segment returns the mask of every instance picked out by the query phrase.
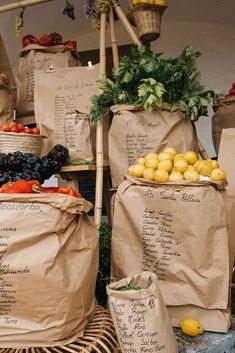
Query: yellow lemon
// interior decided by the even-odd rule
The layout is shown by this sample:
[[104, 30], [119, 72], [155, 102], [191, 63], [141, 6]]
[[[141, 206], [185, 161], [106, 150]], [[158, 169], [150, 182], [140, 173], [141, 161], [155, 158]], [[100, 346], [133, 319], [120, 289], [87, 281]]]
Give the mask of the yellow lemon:
[[178, 172], [183, 173], [187, 170], [188, 166], [188, 164], [186, 160], [182, 159], [176, 159], [174, 162], [174, 170]]
[[169, 177], [169, 175], [167, 171], [163, 169], [157, 169], [154, 174], [154, 180], [157, 181], [168, 181]]
[[147, 180], [153, 181], [154, 180], [155, 170], [151, 168], [146, 168], [143, 173], [143, 178]]
[[194, 170], [195, 172], [195, 166], [193, 165], [189, 165], [187, 169], [188, 170]]
[[171, 147], [168, 147], [162, 151], [165, 152], [169, 153], [173, 155], [174, 158], [177, 153], [178, 152], [174, 149], [176, 148]]
[[130, 174], [136, 177], [142, 177], [143, 175], [144, 169], [145, 171], [145, 166], [141, 164], [134, 164], [131, 169], [131, 173], [133, 174]]
[[143, 164], [144, 166], [145, 161], [145, 157], [139, 157], [136, 161], [137, 164]]
[[170, 160], [173, 160], [174, 158], [172, 154], [168, 152], [161, 152], [160, 154], [159, 152], [158, 159], [161, 160], [168, 160], [166, 159]]
[[174, 158], [174, 160], [181, 159], [183, 159], [184, 155], [184, 153], [177, 153]]
[[198, 158], [197, 154], [193, 151], [189, 150], [190, 151], [186, 151], [184, 154], [183, 158], [187, 161], [189, 165], [192, 165], [196, 163], [198, 159]]
[[134, 165], [131, 165], [128, 169], [128, 174], [132, 176], [135, 175], [133, 173], [133, 169]]
[[217, 161], [215, 160], [211, 160], [212, 169], [219, 168], [219, 165]]
[[210, 174], [210, 178], [215, 181], [220, 181], [226, 179], [226, 173], [223, 169], [219, 168], [216, 168], [212, 170]]
[[212, 166], [210, 162], [206, 160], [201, 160], [195, 164], [195, 168], [197, 172], [201, 175], [206, 176], [210, 175], [210, 174], [212, 170]]
[[175, 172], [175, 171], [171, 173], [169, 177], [169, 181], [172, 181], [183, 180], [183, 175], [179, 172]]
[[148, 153], [145, 157], [145, 160], [149, 159], [150, 157], [150, 159], [154, 158], [158, 158], [158, 154], [154, 152], [152, 152]]
[[183, 176], [185, 180], [198, 181], [200, 177], [198, 173], [194, 170], [187, 169], [184, 173]]
[[172, 161], [168, 159], [164, 160], [160, 160], [158, 164], [158, 169], [163, 169], [167, 171], [167, 172], [171, 171], [171, 170], [173, 166]]
[[183, 333], [190, 336], [196, 336], [202, 334], [204, 331], [203, 327], [200, 322], [196, 319], [191, 317], [190, 317], [183, 319], [180, 323], [180, 327]]
[[150, 158], [146, 160], [145, 160], [144, 164], [146, 168], [151, 168], [155, 170], [157, 169], [158, 165], [158, 159], [156, 158]]

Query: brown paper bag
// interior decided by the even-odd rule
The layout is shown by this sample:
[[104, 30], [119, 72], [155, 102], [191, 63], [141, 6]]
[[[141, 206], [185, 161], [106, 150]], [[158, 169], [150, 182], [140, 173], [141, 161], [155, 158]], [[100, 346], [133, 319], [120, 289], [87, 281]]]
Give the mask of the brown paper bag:
[[222, 131], [223, 129], [234, 128], [235, 128], [235, 97], [233, 98], [221, 100], [219, 104], [214, 106], [215, 113], [214, 114], [212, 118], [212, 135], [213, 143], [217, 156], [219, 150], [220, 142]]
[[109, 134], [109, 154], [110, 168], [113, 188], [117, 188], [120, 183], [124, 180], [124, 175], [127, 171], [129, 166], [135, 163], [137, 158], [145, 155], [150, 152], [159, 152], [168, 146], [175, 147], [179, 153], [188, 150], [193, 150], [197, 152], [197, 142], [194, 129], [190, 120], [186, 118], [184, 114], [180, 111], [170, 112], [168, 105], [164, 104], [162, 109], [155, 110], [154, 112], [139, 110], [134, 106], [128, 105], [119, 105], [111, 107], [111, 110], [114, 114]]
[[[92, 70], [87, 67], [65, 68], [57, 69], [49, 73], [44, 70], [35, 70], [35, 115], [36, 121], [40, 126], [42, 134], [48, 138], [43, 140], [42, 155], [47, 153], [55, 144], [60, 143], [67, 147], [69, 151], [70, 161], [79, 160], [85, 160], [90, 162], [94, 159], [91, 142], [91, 136], [90, 123], [88, 117], [90, 106], [90, 97], [98, 92], [97, 81], [99, 74], [99, 65], [95, 65]], [[70, 114], [74, 111], [82, 112], [77, 114]]]
[[0, 223], [1, 256], [0, 267], [0, 346], [17, 348], [21, 347], [50, 346], [62, 345], [75, 340], [82, 335], [90, 317], [94, 314], [96, 308], [95, 291], [95, 286], [98, 269], [98, 232], [86, 214], [92, 205], [84, 200], [61, 194], [1, 194], [0, 199], [1, 218]]
[[13, 99], [12, 94], [7, 76], [4, 75], [6, 74], [0, 74], [0, 125], [2, 125], [11, 121], [12, 121], [13, 117]]
[[48, 69], [48, 67], [52, 65], [55, 68], [64, 68], [76, 66], [80, 66], [81, 64], [77, 56], [75, 51], [63, 45], [53, 46], [47, 47], [34, 44], [31, 44], [21, 50], [16, 80], [17, 86], [17, 107], [18, 115], [29, 115], [33, 114], [34, 110], [34, 71], [37, 70]]
[[[212, 316], [214, 310], [226, 311], [228, 304], [229, 273], [229, 260], [228, 237], [224, 201], [220, 191], [218, 190], [219, 184], [208, 182], [193, 182], [183, 181], [179, 183], [169, 182], [164, 183], [148, 182], [130, 176], [119, 186], [115, 200], [113, 223], [112, 244], [112, 277], [117, 280], [125, 277], [131, 274], [143, 271], [150, 271], [156, 273], [160, 282], [161, 290], [167, 306], [178, 307], [193, 305], [202, 309], [209, 309]], [[204, 326], [207, 330], [216, 331], [217, 325], [208, 326], [208, 322], [203, 321]], [[220, 324], [226, 332], [228, 325], [228, 320]]]
[[[135, 353], [148, 352], [177, 353], [177, 345], [175, 336], [169, 320], [165, 304], [159, 288], [158, 280], [156, 275], [147, 271], [129, 277], [107, 286], [107, 293], [109, 297], [109, 306], [111, 314], [116, 330], [122, 353], [137, 352]], [[141, 288], [142, 289], [121, 291], [117, 289], [128, 286]]]

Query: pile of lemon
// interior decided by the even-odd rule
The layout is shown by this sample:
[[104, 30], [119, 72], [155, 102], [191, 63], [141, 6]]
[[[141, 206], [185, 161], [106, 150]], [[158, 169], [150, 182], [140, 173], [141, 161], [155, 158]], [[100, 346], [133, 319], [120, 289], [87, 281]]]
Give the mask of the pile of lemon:
[[154, 152], [149, 153], [144, 157], [138, 158], [135, 164], [131, 165], [128, 170], [128, 174], [136, 177], [143, 178], [149, 181], [175, 181], [186, 180], [193, 181], [206, 180], [221, 181], [227, 178], [224, 170], [220, 168], [217, 161], [209, 159], [205, 160], [199, 160], [197, 154], [193, 151], [189, 150], [178, 154], [174, 147], [168, 147], [158, 154]]

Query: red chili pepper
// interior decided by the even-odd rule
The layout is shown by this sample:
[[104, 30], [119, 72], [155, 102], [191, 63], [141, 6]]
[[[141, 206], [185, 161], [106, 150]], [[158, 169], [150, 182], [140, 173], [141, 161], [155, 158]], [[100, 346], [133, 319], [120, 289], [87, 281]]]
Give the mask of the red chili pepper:
[[53, 33], [50, 33], [50, 35], [52, 38], [52, 45], [61, 45], [62, 43], [62, 37], [59, 33], [55, 32], [51, 32]]
[[3, 193], [7, 193], [11, 194], [20, 193], [32, 193], [32, 185], [31, 185], [26, 181], [22, 179], [21, 179], [13, 183], [12, 184], [9, 188], [7, 188], [0, 191]]
[[29, 183], [28, 184], [32, 186], [37, 185], [35, 186], [40, 186], [40, 182], [37, 180], [31, 180], [27, 182]]
[[43, 34], [39, 39], [39, 45], [44, 46], [49, 46], [53, 45], [53, 39], [50, 35], [46, 34]]
[[24, 47], [30, 44], [38, 44], [38, 39], [34, 36], [29, 34], [25, 36], [22, 39], [22, 43], [23, 47]]
[[58, 193], [59, 187], [46, 187], [40, 186], [40, 191], [44, 193]]
[[65, 194], [69, 194], [70, 189], [68, 188], [59, 188], [58, 192], [61, 193]]

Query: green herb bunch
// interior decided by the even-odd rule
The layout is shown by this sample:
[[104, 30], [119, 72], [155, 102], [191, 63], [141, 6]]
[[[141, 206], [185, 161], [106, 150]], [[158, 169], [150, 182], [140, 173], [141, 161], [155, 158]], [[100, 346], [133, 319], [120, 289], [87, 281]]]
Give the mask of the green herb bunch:
[[212, 90], [206, 90], [201, 83], [201, 77], [197, 65], [197, 58], [202, 54], [198, 51], [194, 51], [191, 47], [184, 48], [181, 54], [176, 58], [165, 59], [161, 57], [163, 53], [155, 53], [143, 47], [133, 46], [131, 53], [131, 58], [126, 56], [122, 57], [119, 68], [112, 71], [112, 79], [101, 76], [98, 81], [102, 94], [91, 97], [91, 116], [94, 121], [102, 119], [102, 115], [108, 110], [110, 106], [117, 104], [133, 104], [149, 111], [160, 108], [163, 102], [169, 103], [172, 111], [179, 109], [185, 113], [187, 117], [194, 121], [198, 120], [199, 117], [208, 115], [208, 106], [210, 102], [216, 100], [221, 93], [217, 93]]

